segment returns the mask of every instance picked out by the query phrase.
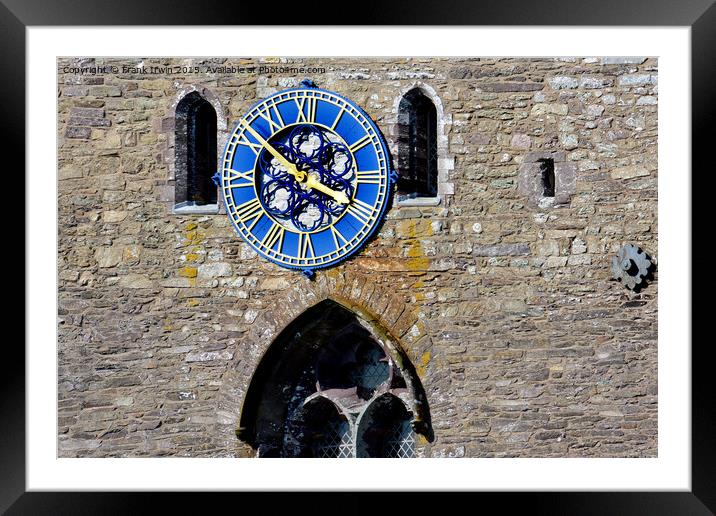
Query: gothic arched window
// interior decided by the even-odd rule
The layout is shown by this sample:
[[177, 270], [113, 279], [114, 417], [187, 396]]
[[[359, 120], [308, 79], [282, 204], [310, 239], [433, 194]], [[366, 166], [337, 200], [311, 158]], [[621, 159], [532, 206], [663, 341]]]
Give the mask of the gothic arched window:
[[175, 134], [175, 202], [177, 207], [211, 205], [217, 203], [217, 189], [211, 178], [217, 170], [217, 118], [215, 108], [197, 92], [191, 92], [183, 98], [176, 107]]
[[435, 105], [419, 88], [414, 88], [404, 95], [399, 104], [398, 123], [398, 193], [400, 198], [436, 197], [438, 180], [437, 131], [437, 113]]
[[[267, 352], [252, 379], [242, 411], [239, 437], [257, 449], [259, 457], [307, 457], [330, 458], [369, 457], [412, 457], [416, 455], [416, 438], [413, 424], [415, 420], [429, 421], [423, 393], [417, 397], [421, 400], [420, 417], [415, 415], [414, 395], [418, 380], [407, 370], [399, 368], [388, 352], [385, 344], [363, 325], [353, 312], [332, 301], [325, 301], [301, 315], [282, 332]], [[423, 433], [431, 434], [428, 423], [417, 427]], [[406, 382], [405, 374], [409, 374], [410, 382]]]

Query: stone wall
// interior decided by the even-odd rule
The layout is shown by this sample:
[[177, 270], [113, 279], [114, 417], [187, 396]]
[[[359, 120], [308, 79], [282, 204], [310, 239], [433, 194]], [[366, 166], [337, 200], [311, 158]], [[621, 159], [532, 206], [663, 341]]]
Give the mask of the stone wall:
[[[254, 452], [235, 438], [240, 406], [253, 369], [279, 330], [312, 304], [331, 297], [373, 321], [398, 341], [415, 366], [430, 404], [435, 441], [420, 441], [420, 455], [436, 457], [654, 457], [657, 452], [657, 282], [635, 295], [610, 278], [609, 261], [623, 243], [634, 242], [657, 257], [657, 61], [651, 58], [479, 59], [146, 59], [64, 59], [58, 61], [59, 455], [65, 457], [154, 456], [251, 456]], [[304, 74], [207, 72], [206, 67], [261, 65], [325, 67], [325, 73], [308, 74], [320, 87], [338, 92], [361, 105], [383, 131], [394, 153], [399, 96], [417, 84], [439, 104], [440, 188], [434, 205], [393, 204], [378, 235], [355, 257], [311, 280], [260, 259], [234, 232], [225, 214], [174, 215], [174, 107], [185, 93], [199, 90], [217, 108], [219, 141], [250, 105], [271, 92], [298, 85]], [[558, 191], [570, 193], [546, 203], [530, 181], [536, 159], [545, 154], [554, 155]], [[200, 73], [141, 73], [153, 66], [199, 67]], [[105, 66], [103, 73], [76, 73], [82, 67]]]

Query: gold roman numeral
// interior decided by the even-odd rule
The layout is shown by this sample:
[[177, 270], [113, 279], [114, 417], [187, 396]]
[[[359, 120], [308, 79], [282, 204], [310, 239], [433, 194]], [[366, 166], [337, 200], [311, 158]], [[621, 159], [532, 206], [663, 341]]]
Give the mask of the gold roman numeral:
[[273, 110], [275, 115], [278, 120], [282, 128], [286, 125], [284, 122], [280, 112], [277, 105], [273, 100], [271, 103], [271, 107]]
[[357, 170], [356, 173], [356, 179], [357, 183], [362, 184], [381, 184], [381, 174], [380, 170], [369, 170], [365, 171]]
[[[227, 180], [229, 188], [237, 188], [242, 187], [253, 186], [254, 184], [253, 170], [242, 172], [236, 171], [232, 169], [228, 169], [228, 175]], [[244, 182], [233, 183], [233, 181], [241, 180], [242, 179], [246, 181]]]
[[[262, 213], [262, 208], [259, 199], [254, 198], [243, 203], [236, 208], [235, 212], [238, 222], [245, 224], [248, 220], [254, 219], [254, 225]], [[253, 223], [252, 225], [249, 229], [253, 228]]]
[[348, 213], [349, 213], [364, 224], [367, 224], [371, 220], [374, 209], [372, 206], [358, 199], [354, 199], [347, 209]]
[[300, 101], [296, 99], [293, 100], [297, 103], [298, 113], [296, 122], [299, 123], [303, 122], [306, 123], [313, 123], [315, 120], [317, 104], [317, 99], [314, 97], [302, 97]]
[[[330, 228], [334, 241], [337, 250], [338, 249], [339, 249], [344, 245], [348, 243], [348, 241], [338, 229], [334, 226], [330, 226]], [[342, 243], [343, 244], [339, 244], [339, 239]]]
[[340, 109], [330, 129], [333, 131], [335, 131], [335, 129], [339, 122], [342, 116], [345, 111], [344, 109]]
[[238, 144], [248, 146], [257, 156], [263, 148], [261, 144], [254, 143], [249, 140], [244, 131], [239, 137]]
[[299, 233], [298, 244], [298, 259], [305, 260], [308, 256], [310, 251], [310, 257], [315, 257], [311, 239], [309, 234], [303, 233]]
[[[269, 128], [272, 134], [280, 130], [284, 127], [283, 121], [280, 116], [280, 114], [277, 109], [275, 103], [273, 103], [270, 105], [264, 104], [259, 107], [257, 112], [258, 116], [265, 120], [269, 123]], [[271, 106], [274, 110], [280, 123], [275, 122], [271, 116]]]
[[274, 222], [271, 227], [263, 238], [261, 242], [262, 246], [264, 246], [269, 250], [273, 248], [278, 241], [279, 245], [278, 252], [282, 252], [283, 240], [284, 240], [285, 228], [275, 222]]
[[349, 147], [350, 151], [354, 153], [362, 148], [372, 141], [370, 135], [365, 135], [364, 137], [357, 141]]

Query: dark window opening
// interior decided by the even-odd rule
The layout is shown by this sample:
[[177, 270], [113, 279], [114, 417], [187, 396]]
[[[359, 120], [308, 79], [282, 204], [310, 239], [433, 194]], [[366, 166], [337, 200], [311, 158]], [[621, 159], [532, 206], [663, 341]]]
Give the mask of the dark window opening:
[[319, 397], [305, 404], [300, 419], [303, 423], [304, 439], [308, 445], [300, 449], [298, 456], [322, 458], [347, 458], [353, 455], [353, 439], [350, 424], [338, 411], [335, 405], [326, 399]]
[[196, 92], [192, 92], [183, 98], [178, 105], [176, 111], [175, 157], [176, 181], [176, 202], [198, 205], [217, 204], [217, 190], [211, 178], [217, 170], [217, 126], [216, 113], [212, 105]]
[[541, 160], [540, 161], [540, 166], [543, 189], [543, 197], [555, 197], [555, 179], [554, 160], [551, 158], [546, 158]]
[[357, 457], [409, 458], [414, 456], [415, 441], [411, 426], [411, 418], [403, 403], [391, 394], [385, 394], [379, 398], [366, 410], [358, 430]]
[[417, 88], [408, 92], [401, 100], [399, 107], [398, 134], [398, 191], [399, 195], [407, 198], [426, 197], [435, 197], [437, 193], [437, 111], [431, 100]]
[[388, 380], [390, 375], [390, 365], [387, 358], [381, 348], [375, 344], [369, 345], [364, 344], [357, 350], [356, 357], [357, 358], [353, 372], [353, 382], [356, 386], [356, 390], [359, 397], [365, 400], [370, 399], [378, 388]]

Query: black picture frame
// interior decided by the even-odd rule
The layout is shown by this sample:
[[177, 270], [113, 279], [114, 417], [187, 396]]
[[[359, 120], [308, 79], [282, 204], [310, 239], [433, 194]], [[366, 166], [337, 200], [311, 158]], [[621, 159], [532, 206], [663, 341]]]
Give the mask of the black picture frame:
[[[394, 25], [415, 24], [584, 26], [605, 25], [632, 26], [691, 26], [692, 122], [692, 169], [712, 173], [710, 128], [716, 125], [716, 102], [716, 7], [713, 0], [684, 1], [612, 0], [576, 3], [565, 0], [491, 0], [487, 2], [460, 0], [435, 6], [424, 0], [405, 2], [365, 1], [349, 18], [317, 18], [315, 13], [331, 13], [336, 4], [317, 0], [309, 13], [275, 9], [266, 17], [264, 3], [174, 0], [113, 2], [106, 0], [0, 0], [0, 43], [3, 77], [0, 81], [1, 143], [7, 153], [19, 158], [16, 170], [24, 169], [25, 131], [26, 27], [45, 25], [240, 25], [256, 23], [316, 25], [337, 23]], [[491, 500], [504, 510], [532, 514], [711, 514], [716, 512], [716, 405], [712, 399], [710, 338], [692, 345], [692, 487], [690, 492], [667, 492], [493, 493], [478, 496], [481, 505]], [[0, 510], [12, 514], [105, 514], [146, 512], [154, 501], [145, 493], [25, 492], [25, 350], [6, 341], [0, 398]], [[161, 493], [162, 512], [193, 512], [188, 496], [177, 493]], [[348, 493], [340, 503], [354, 513], [363, 512], [373, 507], [372, 495]], [[400, 498], [401, 511], [422, 508], [425, 498], [416, 494]], [[241, 494], [242, 505], [247, 508], [254, 506], [253, 494]], [[27, 209], [32, 209], [32, 200], [19, 184], [25, 195]], [[693, 270], [706, 257], [692, 259]], [[673, 342], [668, 345], [689, 346], [691, 342]], [[463, 505], [458, 499], [450, 502], [456, 508]], [[299, 501], [293, 508], [294, 512], [304, 505]], [[707, 188], [698, 188], [696, 192], [707, 193]], [[303, 501], [305, 495], [293, 495]]]

